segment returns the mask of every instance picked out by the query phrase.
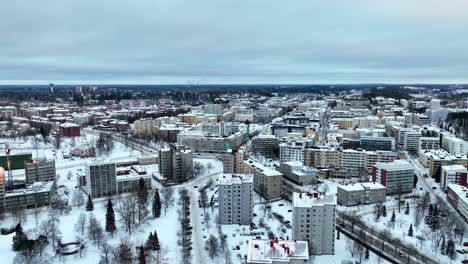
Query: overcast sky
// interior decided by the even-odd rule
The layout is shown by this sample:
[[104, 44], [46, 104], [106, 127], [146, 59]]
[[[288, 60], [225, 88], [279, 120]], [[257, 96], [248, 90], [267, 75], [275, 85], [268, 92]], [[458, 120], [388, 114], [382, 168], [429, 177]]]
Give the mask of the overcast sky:
[[265, 0], [13, 0], [0, 3], [0, 84], [21, 83], [145, 83], [149, 84], [198, 82], [204, 83], [412, 83], [468, 83], [468, 0], [395, 0], [387, 1], [365, 0], [291, 0], [285, 1]]

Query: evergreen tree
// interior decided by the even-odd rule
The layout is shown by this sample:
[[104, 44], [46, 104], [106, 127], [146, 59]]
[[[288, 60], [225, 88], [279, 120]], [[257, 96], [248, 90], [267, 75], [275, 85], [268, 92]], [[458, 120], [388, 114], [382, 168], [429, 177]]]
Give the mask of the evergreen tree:
[[86, 211], [93, 211], [94, 209], [94, 204], [90, 195], [89, 193], [88, 196], [88, 200], [86, 206]]
[[387, 215], [386, 206], [384, 205], [382, 205], [381, 213], [382, 217], [386, 217]]
[[141, 264], [146, 264], [146, 259], [144, 249], [143, 245], [142, 247], [141, 245], [138, 259], [138, 263]]
[[445, 236], [442, 236], [441, 249], [441, 254], [444, 255], [446, 254], [446, 247]]
[[157, 218], [160, 217], [161, 213], [161, 202], [159, 192], [157, 188], [155, 191], [155, 192], [152, 205], [152, 209], [153, 217]]
[[115, 215], [112, 202], [109, 198], [107, 206], [106, 219], [106, 224], [105, 226], [106, 232], [110, 232], [113, 238], [113, 234], [116, 229], [115, 216]]
[[430, 204], [429, 208], [428, 213], [425, 217], [425, 223], [428, 225], [430, 225], [432, 220], [434, 208], [432, 204]]
[[23, 250], [27, 247], [28, 241], [29, 241], [27, 236], [23, 231], [22, 227], [20, 225], [20, 227], [16, 229], [16, 231], [15, 235], [12, 240], [13, 241], [12, 250], [15, 251], [19, 251]]
[[145, 244], [145, 248], [148, 250], [152, 250], [153, 246], [153, 235], [151, 231], [149, 235], [149, 236]]
[[137, 193], [139, 203], [143, 204], [147, 204], [146, 203], [148, 199], [148, 190], [146, 186], [146, 184], [143, 178], [140, 178], [138, 182], [138, 186]]
[[155, 245], [154, 250], [160, 250], [160, 245], [158, 237], [157, 232], [155, 231], [153, 236], [154, 244]]
[[337, 240], [340, 240], [340, 233], [341, 232], [337, 231]]
[[369, 257], [369, 249], [370, 248], [366, 247], [365, 255], [365, 259], [367, 259], [368, 261]]
[[393, 209], [392, 215], [390, 220], [393, 224], [394, 223], [396, 218], [395, 212]]
[[407, 202], [406, 204], [405, 215], [409, 215], [409, 209], [410, 211], [409, 207], [409, 203]]
[[413, 230], [412, 225], [411, 223], [408, 231], [408, 236], [412, 237], [413, 235]]

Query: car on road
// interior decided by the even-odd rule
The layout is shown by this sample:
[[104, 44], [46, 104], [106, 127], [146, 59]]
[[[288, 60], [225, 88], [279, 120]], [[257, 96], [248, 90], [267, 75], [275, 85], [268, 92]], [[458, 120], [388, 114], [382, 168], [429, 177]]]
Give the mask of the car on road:
[[432, 189], [436, 190], [438, 188], [435, 186], [433, 186]]
[[251, 223], [250, 225], [252, 229], [257, 229], [257, 225], [256, 227], [255, 223]]
[[198, 186], [196, 185], [192, 188], [198, 188]]

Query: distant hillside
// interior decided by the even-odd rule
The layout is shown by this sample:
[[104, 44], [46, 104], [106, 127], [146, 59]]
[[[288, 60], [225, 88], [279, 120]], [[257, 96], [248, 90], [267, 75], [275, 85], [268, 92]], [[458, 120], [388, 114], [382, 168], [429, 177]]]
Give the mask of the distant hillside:
[[468, 112], [464, 111], [465, 112], [450, 113], [448, 114], [446, 119], [444, 123], [445, 128], [450, 131], [456, 134], [456, 136], [465, 139], [463, 140], [468, 140]]

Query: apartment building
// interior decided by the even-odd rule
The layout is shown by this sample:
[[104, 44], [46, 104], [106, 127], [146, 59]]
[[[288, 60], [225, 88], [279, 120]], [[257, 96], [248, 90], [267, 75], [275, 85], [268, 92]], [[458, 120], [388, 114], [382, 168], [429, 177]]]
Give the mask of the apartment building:
[[419, 142], [418, 151], [420, 151], [430, 149], [436, 149], [436, 150], [440, 148], [440, 138], [438, 137], [420, 137]]
[[342, 163], [342, 153], [339, 149], [326, 147], [322, 147], [318, 148], [314, 147], [315, 148], [309, 148], [305, 149], [304, 154], [304, 165], [310, 167], [340, 167]]
[[111, 196], [117, 194], [116, 171], [116, 164], [111, 162], [109, 163], [98, 163], [92, 164], [87, 167], [84, 185], [87, 193], [91, 195], [92, 198], [97, 198]]
[[180, 145], [175, 144], [171, 144], [170, 147], [161, 148], [159, 155], [159, 171], [162, 176], [168, 180], [177, 183], [185, 181], [192, 177], [193, 173], [193, 154], [192, 150]]
[[183, 131], [177, 135], [177, 140], [178, 144], [186, 146], [196, 152], [209, 152], [224, 151], [228, 149], [237, 150], [247, 141], [248, 135], [246, 131], [240, 131], [235, 133], [228, 136], [224, 136], [212, 135], [201, 132], [201, 131], [190, 130], [188, 131]]
[[304, 153], [306, 148], [309, 147], [313, 146], [313, 139], [308, 138], [304, 138], [300, 137], [302, 138], [286, 138], [284, 142], [283, 142], [279, 145], [280, 149], [280, 162], [297, 161], [304, 162]]
[[419, 157], [420, 161], [425, 167], [429, 169], [429, 174], [434, 177], [440, 173], [441, 166], [461, 164], [465, 167], [468, 167], [468, 155], [456, 155], [449, 153], [442, 149], [437, 150], [425, 150], [419, 152]]
[[454, 208], [464, 219], [467, 223], [468, 221], [468, 189], [467, 187], [456, 184], [448, 184], [447, 187], [447, 199], [448, 201]]
[[373, 168], [372, 175], [372, 181], [377, 182], [381, 184], [386, 187], [386, 191], [387, 195], [394, 195], [400, 193], [408, 193], [412, 191], [414, 183], [414, 169], [411, 164], [406, 161], [402, 160], [396, 160], [390, 163], [376, 163]]
[[138, 165], [133, 165], [129, 166], [120, 166], [116, 168], [116, 175], [117, 193], [119, 194], [133, 192], [139, 189], [139, 182], [142, 178], [145, 183], [146, 188], [149, 189], [151, 188], [151, 176], [142, 166]]
[[248, 159], [244, 161], [244, 172], [252, 174], [254, 175], [253, 183], [254, 181], [254, 190], [262, 196], [265, 200], [271, 200], [280, 199], [282, 195], [282, 181], [283, 175], [279, 172], [274, 169], [262, 164], [257, 161], [253, 159]]
[[221, 174], [219, 179], [218, 198], [219, 224], [235, 224], [248, 225], [252, 222], [253, 210], [253, 175], [249, 174]]
[[345, 185], [337, 185], [337, 200], [338, 204], [346, 206], [364, 205], [369, 204], [377, 203], [381, 203], [385, 202], [386, 198], [386, 187], [379, 183], [373, 182], [365, 182], [361, 183], [357, 183]]
[[271, 159], [277, 157], [278, 157], [279, 151], [279, 139], [277, 138], [273, 135], [264, 135], [262, 134], [252, 139], [252, 148], [251, 152], [254, 154], [259, 154], [267, 158]]
[[294, 192], [306, 192], [310, 190], [312, 185], [316, 183], [317, 173], [316, 169], [304, 166], [301, 162], [297, 161], [293, 161], [289, 162], [281, 163], [278, 169], [279, 172], [283, 174], [282, 195], [285, 199], [292, 200]]
[[459, 165], [453, 165], [441, 166], [440, 184], [444, 191], [446, 191], [449, 184], [456, 184], [468, 187], [468, 178], [467, 180], [468, 171], [466, 167], [458, 164]]
[[314, 192], [316, 193], [293, 193], [293, 200], [292, 225], [292, 239], [297, 240], [308, 241], [309, 253], [313, 255], [333, 255], [335, 252], [334, 241], [335, 243], [335, 218], [336, 196], [333, 194], [323, 194]]
[[466, 155], [467, 152], [468, 154], [468, 142], [460, 138], [458, 138], [450, 134], [448, 135], [444, 135], [442, 138], [442, 148], [443, 148], [450, 153], [454, 155]]
[[278, 240], [280, 239], [269, 240], [257, 238], [250, 240], [249, 239], [246, 264], [293, 264], [308, 263], [309, 258], [308, 245], [307, 241], [287, 240]]
[[409, 131], [405, 133], [404, 139], [404, 143], [403, 148], [408, 151], [417, 151], [419, 147], [419, 141], [421, 137], [421, 133], [416, 131]]
[[370, 137], [366, 136], [360, 138], [360, 147], [368, 151], [374, 151], [378, 150], [391, 151], [395, 149], [395, 139], [391, 137]]
[[26, 183], [29, 184], [36, 182], [40, 182], [55, 181], [56, 179], [56, 173], [55, 160], [37, 159], [33, 159], [24, 162], [25, 171]]
[[155, 135], [157, 131], [156, 126], [156, 122], [154, 119], [150, 118], [148, 119], [142, 119], [136, 120], [133, 124], [133, 135], [137, 137], [151, 136], [149, 137], [151, 137]]

